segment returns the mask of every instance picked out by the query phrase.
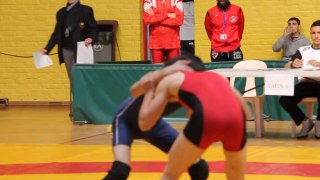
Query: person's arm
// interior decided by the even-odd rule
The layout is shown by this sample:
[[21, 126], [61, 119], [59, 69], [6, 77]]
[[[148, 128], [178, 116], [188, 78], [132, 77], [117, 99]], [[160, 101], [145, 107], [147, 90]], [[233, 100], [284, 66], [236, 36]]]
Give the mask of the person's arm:
[[162, 25], [173, 26], [181, 26], [183, 23], [184, 18], [183, 5], [181, 0], [179, 0], [176, 5], [174, 9], [176, 10], [173, 13], [169, 12], [168, 14], [168, 18], [167, 18], [162, 21], [161, 22]]
[[315, 67], [320, 67], [320, 62], [316, 60], [312, 59], [313, 60], [309, 60], [308, 63], [309, 64]]
[[211, 18], [209, 12], [206, 13], [208, 14], [206, 14], [204, 23], [205, 29], [207, 33], [209, 39], [211, 40], [212, 35], [213, 31], [213, 25], [211, 21]]
[[59, 14], [60, 11], [58, 11], [56, 15], [56, 24], [53, 32], [49, 40], [48, 41], [47, 45], [41, 50], [44, 54], [49, 54], [50, 52], [54, 47], [57, 43], [56, 39], [57, 31], [58, 31], [60, 26], [59, 23], [59, 16], [60, 12]]
[[139, 127], [142, 131], [146, 131], [152, 128], [157, 121], [163, 113], [164, 110], [168, 102], [168, 90], [167, 92], [168, 84], [169, 82], [165, 79], [163, 79], [156, 88], [152, 85], [149, 89], [145, 94], [143, 102], [140, 109], [139, 115], [139, 119], [138, 121]]
[[133, 97], [137, 97], [141, 95], [146, 93], [147, 92], [149, 87], [149, 83], [153, 83], [153, 78], [155, 78], [159, 76], [161, 76], [161, 72], [159, 70], [157, 71], [150, 72], [141, 77], [141, 78], [130, 87], [130, 93]]
[[242, 37], [244, 30], [245, 20], [243, 12], [241, 8], [240, 7], [239, 18], [239, 36], [241, 40], [242, 38]]
[[86, 27], [87, 36], [84, 41], [86, 46], [90, 45], [91, 44], [95, 41], [96, 41], [97, 35], [97, 26], [96, 21], [94, 17], [94, 13], [92, 8], [90, 7], [89, 7], [85, 14], [86, 24], [85, 29]]
[[141, 78], [135, 83], [131, 86], [130, 91], [131, 95], [135, 97], [139, 96], [143, 94], [147, 91], [149, 87], [148, 86], [151, 82], [155, 84], [156, 84], [164, 77], [170, 74], [180, 71], [185, 71], [190, 70], [190, 67], [187, 65], [191, 62], [187, 60], [181, 60], [174, 63], [175, 64], [166, 67], [160, 70], [155, 71], [148, 73]]
[[150, 2], [146, 1], [145, 0], [144, 5], [143, 20], [144, 24], [155, 24], [160, 22], [167, 18], [167, 14], [164, 12], [160, 12], [156, 11], [156, 9], [151, 6]]
[[285, 36], [281, 36], [281, 38], [280, 36], [274, 44], [273, 44], [272, 48], [273, 52], [280, 52], [283, 47], [285, 42], [285, 38], [287, 38]]
[[291, 59], [291, 60], [284, 65], [285, 68], [301, 68], [302, 66], [302, 58], [301, 54], [299, 50], [296, 51], [296, 52]]
[[278, 40], [273, 44], [272, 48], [273, 52], [280, 52], [283, 47], [284, 47], [286, 38], [290, 35], [291, 32], [289, 28], [287, 27], [285, 27], [284, 31], [282, 36], [278, 38]]

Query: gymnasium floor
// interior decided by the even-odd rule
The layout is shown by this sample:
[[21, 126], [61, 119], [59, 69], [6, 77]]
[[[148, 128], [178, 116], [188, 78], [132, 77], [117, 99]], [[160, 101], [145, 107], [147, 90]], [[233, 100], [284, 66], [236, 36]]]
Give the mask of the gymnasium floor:
[[[0, 179], [11, 180], [29, 179], [36, 180], [73, 180], [102, 179], [113, 161], [111, 149], [111, 138], [110, 125], [76, 125], [71, 122], [69, 116], [69, 106], [13, 106], [5, 107], [0, 105]], [[248, 128], [247, 167], [246, 180], [267, 180], [271, 179], [292, 180], [311, 180], [320, 179], [320, 140], [315, 140], [313, 130], [307, 140], [298, 140], [290, 138], [290, 121], [275, 121], [265, 122], [266, 134], [264, 138], [254, 138], [253, 121], [247, 123]], [[135, 141], [132, 151], [133, 170], [128, 180], [148, 180], [159, 179], [166, 160], [166, 155], [143, 141]], [[211, 147], [203, 156], [210, 163], [210, 180], [221, 180], [226, 179], [223, 171], [223, 157], [221, 145], [217, 143]], [[175, 122], [173, 126], [181, 130], [184, 124]], [[190, 178], [185, 173], [181, 179], [186, 180]]]

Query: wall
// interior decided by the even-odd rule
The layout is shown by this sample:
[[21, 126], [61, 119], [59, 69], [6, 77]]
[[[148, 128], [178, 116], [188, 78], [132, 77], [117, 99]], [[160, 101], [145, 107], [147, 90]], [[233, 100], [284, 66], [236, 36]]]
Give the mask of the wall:
[[[42, 49], [46, 44], [53, 30], [55, 23], [55, 15], [58, 9], [66, 5], [66, 0], [32, 0], [26, 1], [8, 0], [0, 0], [0, 52], [5, 53], [24, 56], [32, 56], [32, 52]], [[9, 98], [10, 101], [30, 101], [34, 102], [49, 101], [69, 101], [69, 82], [64, 65], [59, 65], [58, 59], [57, 55], [51, 55], [54, 65], [50, 67], [41, 69], [35, 69], [34, 63], [32, 58], [20, 58], [7, 56], [0, 54], [0, 98]], [[142, 59], [141, 30], [141, 5], [140, 1], [134, 0], [119, 1], [109, 0], [81, 0], [82, 4], [90, 5], [94, 10], [96, 20], [117, 20], [119, 24], [117, 36], [117, 41], [120, 51], [116, 50], [116, 60], [133, 60]], [[51, 53], [56, 53], [58, 48], [54, 48]]]
[[[319, 6], [317, 0], [310, 0], [306, 3], [296, 0], [232, 0], [232, 3], [242, 6], [246, 19], [245, 30], [242, 43], [242, 48], [246, 59], [278, 59], [281, 57], [280, 53], [273, 53], [270, 48], [274, 42], [282, 33], [288, 18], [292, 16], [297, 16], [301, 19], [302, 23], [303, 32], [309, 37], [308, 33], [310, 24], [319, 17]], [[55, 24], [55, 14], [58, 9], [66, 4], [66, 0], [31, 0], [27, 1], [9, 0], [0, 0], [0, 52], [24, 56], [31, 56], [33, 51], [37, 51], [44, 47], [52, 31]], [[51, 56], [54, 62], [53, 66], [41, 69], [35, 69], [32, 58], [20, 58], [7, 56], [0, 54], [0, 98], [8, 97], [10, 101], [30, 101], [34, 102], [49, 101], [57, 102], [69, 100], [69, 84], [64, 65], [59, 66], [57, 55]], [[87, 4], [94, 8], [95, 16], [97, 20], [117, 20], [119, 24], [117, 35], [117, 42], [120, 51], [116, 50], [116, 60], [139, 60], [143, 58], [143, 52], [141, 38], [141, 14], [142, 0], [127, 0], [123, 1], [105, 0], [81, 0], [82, 4]], [[196, 54], [208, 62], [209, 60], [210, 43], [205, 32], [203, 24], [205, 14], [208, 9], [216, 4], [215, 0], [198, 0], [195, 2], [196, 24]], [[52, 53], [57, 51], [55, 47]]]
[[[302, 31], [309, 39], [309, 28], [312, 22], [320, 18], [319, 15], [320, 9], [319, 1], [315, 0], [309, 0], [307, 4], [300, 0], [231, 0], [231, 3], [238, 5], [242, 8], [245, 16], [245, 28], [242, 43], [242, 48], [245, 59], [271, 59], [275, 60], [281, 58], [281, 53], [274, 53], [271, 48], [273, 43], [277, 40], [278, 37], [282, 35], [288, 19], [293, 16], [298, 17], [301, 21]], [[210, 0], [208, 1], [200, 1], [195, 2], [196, 26], [196, 51], [199, 56], [206, 60], [210, 60], [210, 42], [206, 34], [203, 23], [207, 10], [217, 4], [215, 0]]]

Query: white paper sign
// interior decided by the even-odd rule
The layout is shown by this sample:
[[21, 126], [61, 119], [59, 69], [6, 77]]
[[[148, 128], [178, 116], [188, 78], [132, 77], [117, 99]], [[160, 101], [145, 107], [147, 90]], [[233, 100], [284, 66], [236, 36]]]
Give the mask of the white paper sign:
[[85, 45], [84, 41], [82, 41], [77, 43], [77, 64], [93, 64], [94, 62], [94, 58], [92, 45], [86, 46]]
[[274, 73], [267, 73], [266, 72], [264, 81], [265, 81], [264, 91], [265, 95], [278, 95], [293, 96], [294, 94], [294, 74], [292, 73], [278, 73], [272, 72]]
[[51, 59], [48, 55], [44, 54], [43, 53], [39, 51], [40, 52], [34, 52], [33, 55], [36, 68], [41, 68], [49, 66], [53, 64], [52, 60]]

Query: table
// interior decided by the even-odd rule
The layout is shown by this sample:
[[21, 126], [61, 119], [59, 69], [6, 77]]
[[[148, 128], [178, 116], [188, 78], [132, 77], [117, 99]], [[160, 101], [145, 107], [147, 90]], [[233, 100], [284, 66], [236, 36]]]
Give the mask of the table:
[[[131, 84], [137, 80], [144, 74], [157, 69], [162, 68], [162, 65], [144, 64], [102, 64], [80, 65], [76, 65], [72, 70], [72, 89], [73, 99], [72, 104], [73, 120], [77, 123], [86, 122], [94, 124], [110, 124], [117, 107], [129, 94], [129, 88]], [[270, 107], [266, 105], [264, 109], [265, 114], [271, 114], [271, 119], [282, 120], [289, 120], [290, 118], [288, 114], [280, 107], [277, 96], [272, 96], [269, 101]], [[207, 70], [226, 68], [232, 68], [237, 61], [230, 61], [226, 62], [222, 62], [204, 63]], [[276, 68], [283, 67], [287, 61], [279, 60], [264, 60], [267, 64], [268, 68]], [[171, 120], [185, 120], [185, 110], [179, 110], [179, 111], [168, 117]], [[244, 83], [239, 82], [239, 86]]]
[[[278, 68], [258, 69], [253, 70], [251, 69], [248, 70], [244, 69], [226, 69], [220, 68], [222, 69], [214, 69], [209, 71], [215, 72], [225, 77], [237, 77], [235, 78], [243, 77], [241, 78], [250, 77], [258, 77], [262, 78], [266, 76], [266, 74], [270, 73], [274, 73], [293, 74], [295, 78], [296, 77], [319, 77], [320, 75], [320, 69], [306, 70], [304, 70], [300, 68], [296, 69], [286, 68]], [[275, 96], [272, 97], [274, 98], [270, 98], [270, 96], [265, 96], [264, 110], [265, 110], [267, 106], [269, 110], [273, 109], [273, 108], [269, 106], [274, 105], [278, 102], [279, 97]], [[260, 83], [255, 84], [259, 85], [263, 84], [263, 80], [260, 79]], [[302, 105], [302, 109], [305, 110], [305, 105]], [[260, 87], [260, 94], [262, 91], [262, 87]], [[314, 108], [317, 109], [318, 105], [315, 105]], [[283, 111], [282, 107], [276, 106], [278, 107]], [[245, 89], [241, 89], [240, 92], [244, 90]], [[296, 83], [298, 82], [296, 78]], [[280, 112], [278, 111], [273, 111], [276, 112]], [[272, 113], [274, 112], [269, 112]]]
[[288, 74], [290, 73], [294, 74], [295, 77], [320, 77], [320, 70], [303, 70], [299, 68], [300, 69], [281, 68], [275, 68], [261, 69], [251, 70], [253, 69], [248, 70], [242, 69], [231, 69], [220, 68], [211, 70], [210, 71], [218, 73], [226, 77], [266, 77], [264, 76], [268, 73], [284, 73]]

